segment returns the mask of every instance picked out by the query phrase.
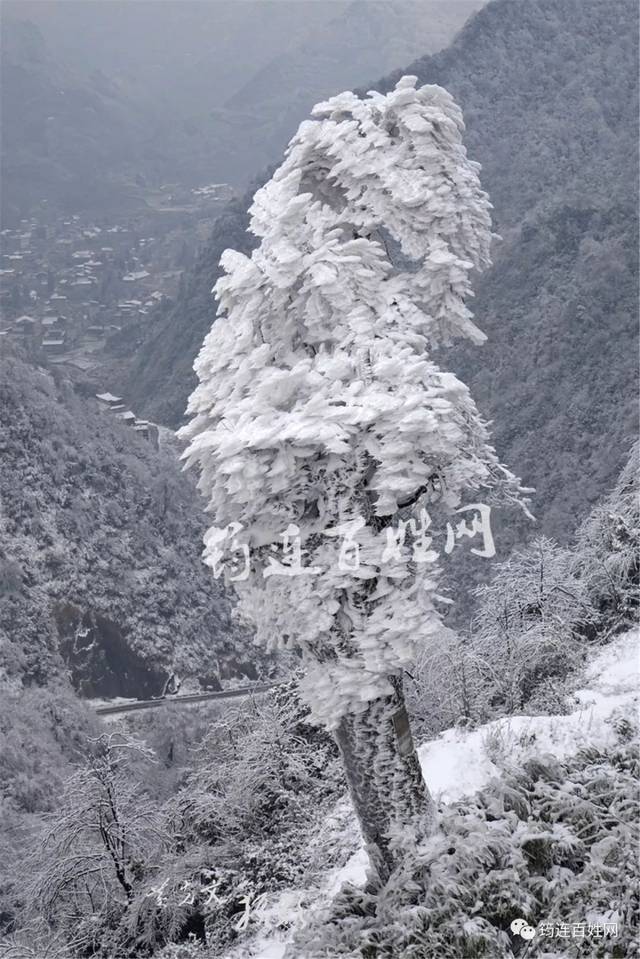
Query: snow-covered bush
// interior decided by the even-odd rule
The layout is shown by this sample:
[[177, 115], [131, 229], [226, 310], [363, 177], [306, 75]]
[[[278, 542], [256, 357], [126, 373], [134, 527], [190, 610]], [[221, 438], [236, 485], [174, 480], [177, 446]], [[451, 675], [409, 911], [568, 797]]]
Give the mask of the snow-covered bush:
[[334, 741], [325, 732], [308, 724], [308, 709], [299, 702], [293, 683], [261, 700], [228, 709], [213, 725], [194, 755], [194, 768], [180, 793], [168, 804], [167, 813], [173, 841], [168, 853], [158, 864], [158, 868], [138, 890], [127, 919], [130, 938], [150, 950], [195, 933], [216, 950], [241, 937], [266, 893], [285, 887], [302, 885], [305, 874], [313, 867], [313, 843], [330, 809], [344, 790]]
[[119, 733], [102, 734], [95, 742], [87, 760], [66, 783], [58, 807], [48, 817], [40, 844], [32, 849], [27, 871], [31, 877], [28, 900], [32, 911], [38, 914], [80, 954], [110, 957], [125, 949], [128, 939], [124, 920], [134, 900], [136, 887], [147, 875], [152, 861], [157, 861], [160, 851], [167, 842], [159, 810], [141, 785], [140, 762], [153, 761], [153, 756], [141, 743]]
[[438, 644], [420, 651], [415, 661], [407, 672], [407, 704], [417, 736], [422, 739], [428, 739], [455, 725], [472, 725], [487, 718], [482, 673], [474, 651], [472, 635], [443, 628]]
[[572, 572], [572, 553], [541, 537], [524, 550], [517, 551], [505, 562], [497, 565], [491, 582], [477, 589], [478, 610], [473, 623], [472, 666], [481, 679], [475, 691], [480, 700], [479, 707], [511, 715], [522, 709], [540, 687], [555, 679], [563, 680], [582, 658], [579, 649], [582, 633], [596, 618], [584, 585]]
[[469, 631], [459, 633], [443, 629], [438, 646], [422, 652], [411, 671], [410, 704], [425, 734], [433, 735], [455, 724], [467, 725], [481, 723], [500, 715], [516, 713], [525, 709], [529, 712], [563, 712], [567, 710], [565, 678], [583, 662], [585, 631], [594, 629], [598, 618], [585, 584], [574, 571], [574, 554], [541, 537], [527, 547], [513, 553], [507, 561], [496, 565], [490, 583], [474, 590], [478, 604]]
[[36, 919], [17, 931], [11, 932], [0, 940], [0, 956], [4, 959], [76, 959], [76, 956], [62, 935], [54, 933], [42, 919]]
[[525, 711], [529, 714], [565, 713], [570, 707], [571, 675], [582, 666], [590, 643], [608, 641], [617, 632], [635, 621], [640, 594], [640, 493], [637, 480], [639, 448], [636, 444], [613, 492], [594, 509], [577, 534], [576, 542], [566, 549], [543, 537], [513, 553], [506, 562], [495, 565], [490, 583], [474, 590], [478, 606], [468, 631], [441, 630], [438, 645], [421, 650], [409, 671], [408, 704], [417, 729], [428, 737], [454, 725], [478, 724], [500, 715]]
[[[623, 959], [640, 954], [637, 935], [639, 918], [638, 823], [637, 782], [640, 766], [638, 731], [632, 716], [619, 716], [613, 720], [618, 742], [607, 752], [589, 749], [562, 763], [550, 755], [525, 761], [522, 766], [509, 768], [476, 797], [440, 808], [440, 832], [422, 844], [376, 897], [354, 886], [345, 886], [334, 902], [297, 934], [289, 954], [292, 959], [383, 959], [468, 959], [519, 956], [526, 943], [510, 933], [511, 922], [520, 917], [539, 930], [526, 955]], [[542, 925], [618, 923], [618, 936], [610, 938], [544, 938]], [[416, 891], [407, 903], [406, 889]]]
[[211, 955], [203, 941], [192, 936], [189, 940], [179, 943], [169, 943], [159, 952], [155, 954], [155, 959], [206, 959]]
[[640, 598], [640, 443], [636, 442], [614, 489], [606, 499], [594, 509], [578, 532], [574, 565], [576, 574], [583, 580], [590, 599], [599, 611], [602, 624], [609, 632], [615, 632], [635, 622]]
[[[230, 711], [223, 722], [214, 725], [199, 751], [197, 766], [175, 803], [181, 822], [180, 834], [215, 844], [220, 858], [225, 847], [229, 848], [231, 865], [239, 866], [261, 850], [263, 841], [307, 821], [309, 810], [314, 806], [321, 807], [327, 797], [334, 798], [340, 779], [337, 769], [337, 750], [331, 738], [324, 735], [321, 742], [308, 740], [292, 717], [290, 707], [270, 697], [249, 707]], [[266, 862], [261, 867], [270, 875], [274, 864]], [[289, 868], [282, 862], [280, 869]]]

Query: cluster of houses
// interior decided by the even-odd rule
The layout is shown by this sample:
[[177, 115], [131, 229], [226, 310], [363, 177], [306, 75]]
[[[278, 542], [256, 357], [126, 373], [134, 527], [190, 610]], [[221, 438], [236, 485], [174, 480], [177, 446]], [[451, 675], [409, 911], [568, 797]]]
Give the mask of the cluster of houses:
[[66, 347], [67, 337], [67, 319], [64, 315], [47, 314], [41, 317], [24, 314], [15, 319], [8, 330], [2, 331], [3, 335], [10, 333], [19, 336], [29, 355], [41, 350], [45, 353], [63, 353]]
[[3, 229], [0, 236], [0, 334], [16, 334], [42, 353], [62, 354], [88, 342], [101, 341], [121, 329], [144, 319], [165, 295], [158, 287], [164, 284], [164, 273], [156, 276], [147, 268], [154, 237], [141, 237], [133, 227], [118, 225], [107, 227], [84, 221], [78, 214], [64, 219], [58, 217], [51, 222], [40, 222], [34, 218], [22, 220], [18, 229]]
[[101, 409], [134, 430], [137, 435], [151, 444], [157, 450], [159, 442], [159, 431], [158, 426], [145, 420], [138, 419], [132, 411], [127, 409], [121, 398], [105, 391], [105, 393], [96, 394], [96, 399]]
[[144, 209], [126, 216], [119, 224], [81, 214], [63, 215], [52, 210], [44, 199], [34, 215], [0, 231], [0, 347], [16, 338], [27, 352], [42, 361], [88, 370], [98, 364], [100, 352], [111, 337], [148, 321], [159, 302], [177, 292], [185, 246], [185, 225], [190, 235], [204, 240], [209, 235], [211, 219], [233, 193], [227, 184], [211, 184], [194, 190], [175, 184], [166, 184], [159, 189], [159, 204], [145, 204]]

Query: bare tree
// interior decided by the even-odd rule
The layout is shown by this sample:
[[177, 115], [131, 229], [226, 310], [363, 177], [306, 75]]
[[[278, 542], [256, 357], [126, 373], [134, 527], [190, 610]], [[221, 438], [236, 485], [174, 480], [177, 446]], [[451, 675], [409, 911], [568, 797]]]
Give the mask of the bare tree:
[[109, 733], [93, 741], [90, 758], [66, 783], [59, 809], [51, 817], [32, 865], [34, 875], [29, 898], [53, 930], [64, 930], [69, 940], [78, 947], [94, 943], [109, 928], [114, 928], [131, 905], [136, 882], [144, 877], [152, 850], [162, 847], [166, 840], [156, 806], [143, 791], [136, 776], [136, 765], [154, 761], [153, 753], [137, 741], [118, 733]]

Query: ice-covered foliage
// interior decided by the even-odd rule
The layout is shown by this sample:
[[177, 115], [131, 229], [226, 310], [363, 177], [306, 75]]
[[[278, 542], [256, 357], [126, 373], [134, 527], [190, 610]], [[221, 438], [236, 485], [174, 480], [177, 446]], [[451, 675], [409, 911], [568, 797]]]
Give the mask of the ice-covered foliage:
[[[297, 934], [288, 956], [318, 959], [325, 956], [367, 959], [401, 956], [405, 959], [518, 956], [524, 943], [510, 933], [511, 922], [520, 916], [538, 930], [527, 956], [627, 957], [637, 954], [638, 906], [637, 819], [638, 733], [632, 713], [618, 712], [611, 720], [611, 743], [607, 748], [587, 747], [565, 760], [546, 753], [504, 761], [499, 776], [473, 798], [441, 807], [440, 832], [420, 846], [376, 898], [353, 886], [345, 886], [337, 898]], [[581, 938], [556, 932], [559, 928], [572, 929], [573, 924], [583, 927]], [[602, 929], [604, 922], [617, 924], [617, 935], [605, 938]], [[403, 893], [414, 884], [417, 893], [408, 905]], [[425, 885], [420, 877], [426, 869], [429, 879]]]
[[[423, 507], [451, 510], [470, 495], [490, 501], [497, 491], [514, 500], [520, 496], [518, 482], [499, 462], [488, 440], [488, 432], [465, 385], [435, 362], [433, 348], [461, 336], [480, 343], [483, 338], [465, 301], [471, 294], [470, 272], [488, 266], [491, 235], [488, 199], [462, 144], [463, 116], [447, 91], [433, 85], [416, 89], [414, 77], [403, 77], [386, 97], [373, 93], [365, 100], [347, 92], [317, 106], [290, 143], [284, 163], [254, 198], [249, 228], [261, 241], [250, 257], [227, 250], [221, 260], [226, 273], [215, 286], [220, 313], [195, 364], [200, 383], [190, 398], [187, 461], [200, 467], [200, 485], [216, 523], [206, 535], [205, 559], [217, 570], [232, 533], [251, 555], [245, 569], [231, 577], [263, 646], [302, 649], [308, 667], [301, 688], [317, 719], [334, 728], [345, 714], [363, 712], [372, 700], [392, 694], [391, 681], [438, 632], [437, 557], [424, 527], [420, 560], [407, 544], [389, 545], [398, 515], [418, 528]], [[272, 576], [275, 554], [287, 533], [293, 545], [288, 564]], [[344, 564], [345, 535], [360, 559], [356, 572]], [[394, 269], [389, 252], [392, 245], [400, 249], [406, 269]], [[296, 546], [304, 569], [292, 576]]]
[[[0, 833], [0, 935], [15, 922], [26, 902], [24, 856], [42, 828], [46, 816], [58, 808], [64, 782], [85, 752], [87, 735], [98, 735], [98, 721], [86, 705], [78, 701], [68, 688], [42, 688], [35, 686], [21, 691], [0, 682], [0, 815], [3, 823]], [[43, 958], [49, 954], [42, 949]]]
[[317, 840], [329, 812], [344, 788], [333, 740], [325, 732], [307, 724], [307, 711], [298, 704], [291, 689], [260, 701], [231, 709], [215, 722], [194, 757], [194, 767], [177, 796], [166, 804], [164, 820], [172, 841], [163, 856], [136, 887], [132, 903], [121, 923], [128, 943], [136, 943], [141, 955], [153, 954], [167, 943], [177, 943], [166, 952], [168, 956], [195, 955], [198, 945], [188, 943], [190, 934], [207, 943], [215, 955], [229, 943], [241, 941], [267, 896], [292, 886], [303, 886], [310, 872], [327, 867], [324, 859], [318, 862]]
[[443, 630], [437, 647], [421, 651], [412, 669], [407, 695], [412, 714], [423, 735], [431, 735], [455, 724], [472, 725], [501, 715], [517, 713], [563, 713], [571, 706], [566, 679], [583, 662], [592, 644], [603, 644], [638, 619], [640, 524], [638, 486], [638, 449], [636, 443], [613, 491], [594, 508], [577, 533], [576, 542], [565, 549], [543, 536], [513, 553], [506, 562], [495, 564], [490, 583], [475, 590], [476, 612], [468, 631]]

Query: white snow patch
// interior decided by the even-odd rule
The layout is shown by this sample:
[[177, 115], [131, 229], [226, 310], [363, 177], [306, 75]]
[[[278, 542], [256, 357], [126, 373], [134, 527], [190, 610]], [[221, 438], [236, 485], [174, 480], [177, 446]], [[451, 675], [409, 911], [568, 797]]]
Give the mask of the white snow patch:
[[281, 941], [277, 942], [264, 940], [259, 940], [254, 944], [253, 948], [249, 954], [254, 959], [283, 959], [287, 946], [287, 942]]
[[640, 673], [640, 651], [637, 631], [630, 631], [602, 650], [587, 667], [585, 676], [590, 685], [574, 694], [580, 708], [568, 715], [504, 717], [471, 731], [453, 728], [446, 731], [435, 740], [419, 747], [418, 752], [425, 779], [434, 795], [447, 803], [474, 793], [486, 785], [491, 778], [500, 774], [499, 761], [506, 758], [517, 761], [529, 755], [548, 752], [561, 759], [573, 754], [586, 745], [605, 747], [613, 738], [613, 732], [605, 721], [620, 707], [637, 707]]

